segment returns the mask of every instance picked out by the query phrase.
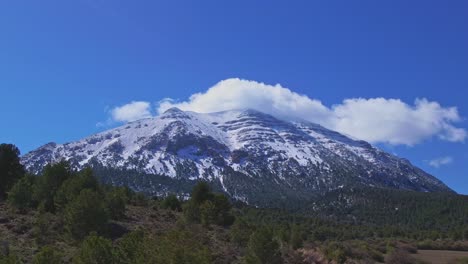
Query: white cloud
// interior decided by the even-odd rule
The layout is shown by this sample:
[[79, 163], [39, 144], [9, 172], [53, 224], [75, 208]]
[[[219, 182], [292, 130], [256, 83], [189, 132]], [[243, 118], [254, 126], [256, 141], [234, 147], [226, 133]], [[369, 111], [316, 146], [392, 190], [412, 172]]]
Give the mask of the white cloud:
[[111, 117], [113, 121], [122, 122], [128, 122], [140, 119], [145, 118], [151, 117], [151, 106], [149, 102], [139, 101], [132, 101], [132, 102], [119, 107], [114, 108], [110, 111]]
[[354, 137], [374, 143], [388, 143], [394, 145], [413, 145], [436, 136], [443, 140], [454, 142], [463, 142], [467, 136], [467, 131], [462, 128], [455, 127], [455, 123], [461, 121], [457, 108], [453, 107], [442, 107], [439, 103], [417, 98], [412, 106], [398, 99], [373, 98], [369, 99], [358, 98], [346, 99], [340, 104], [327, 107], [318, 100], [294, 92], [278, 84], [273, 86], [258, 82], [238, 79], [227, 79], [216, 84], [205, 92], [193, 94], [186, 102], [176, 102], [172, 99], [165, 99], [160, 102], [157, 109], [159, 114], [172, 107], [177, 107], [183, 110], [199, 112], [213, 112], [234, 109], [251, 108], [280, 117], [297, 118], [321, 124], [326, 127]]
[[429, 165], [433, 167], [438, 168], [444, 165], [447, 165], [453, 163], [453, 158], [449, 156], [447, 156], [445, 157], [437, 158], [429, 161]]

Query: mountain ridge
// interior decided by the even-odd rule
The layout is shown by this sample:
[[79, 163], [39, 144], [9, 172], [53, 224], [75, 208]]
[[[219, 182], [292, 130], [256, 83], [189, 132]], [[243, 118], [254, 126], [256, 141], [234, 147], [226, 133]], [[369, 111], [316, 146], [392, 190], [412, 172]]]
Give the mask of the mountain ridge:
[[[151, 193], [159, 193], [163, 187], [152, 181], [153, 175], [166, 176], [174, 180], [186, 180], [190, 181], [203, 180], [210, 181], [232, 197], [247, 202], [262, 204], [276, 197], [270, 192], [276, 192], [277, 197], [305, 199], [339, 188], [357, 186], [379, 187], [427, 192], [453, 192], [450, 188], [433, 176], [414, 166], [407, 160], [385, 152], [364, 141], [356, 140], [316, 124], [305, 121], [280, 119], [253, 109], [241, 109], [210, 113], [198, 113], [172, 108], [157, 117], [142, 119], [72, 142], [63, 144], [49, 143], [23, 156], [21, 161], [30, 172], [39, 173], [46, 164], [64, 159], [77, 169], [89, 166], [113, 170], [130, 171], [140, 174], [146, 180], [117, 178], [108, 175], [104, 177], [114, 184], [120, 185], [130, 182], [131, 188]], [[176, 185], [171, 191], [178, 192]]]

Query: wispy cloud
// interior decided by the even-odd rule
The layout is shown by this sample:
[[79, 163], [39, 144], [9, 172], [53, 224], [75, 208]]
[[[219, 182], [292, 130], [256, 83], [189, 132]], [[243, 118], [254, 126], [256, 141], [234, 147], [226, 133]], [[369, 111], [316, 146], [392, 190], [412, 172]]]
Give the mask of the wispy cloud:
[[429, 161], [429, 165], [435, 168], [438, 168], [445, 165], [448, 165], [454, 162], [454, 160], [453, 158], [449, 156], [444, 156], [446, 157], [442, 157], [434, 159]]

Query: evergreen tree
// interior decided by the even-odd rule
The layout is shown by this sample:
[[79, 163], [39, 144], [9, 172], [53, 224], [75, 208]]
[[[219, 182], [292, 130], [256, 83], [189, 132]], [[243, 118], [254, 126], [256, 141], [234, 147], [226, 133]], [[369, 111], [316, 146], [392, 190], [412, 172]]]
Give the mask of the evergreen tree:
[[272, 231], [269, 228], [263, 227], [253, 233], [250, 238], [248, 245], [247, 254], [245, 259], [247, 264], [275, 264], [283, 262], [281, 256], [278, 242], [274, 239]]
[[20, 158], [19, 157], [20, 153], [19, 149], [15, 146], [11, 144], [0, 144], [0, 200], [5, 199], [8, 192], [13, 185], [24, 175], [25, 171], [23, 167], [20, 162]]
[[164, 199], [162, 203], [162, 207], [166, 209], [170, 209], [176, 211], [181, 211], [181, 209], [182, 209], [180, 200], [178, 199], [176, 195], [172, 194], [170, 195], [169, 195]]
[[55, 164], [49, 164], [45, 166], [44, 171], [42, 175], [38, 180], [34, 193], [35, 199], [39, 202], [43, 204], [45, 210], [51, 212], [55, 212], [54, 198], [57, 192], [63, 183], [72, 176], [72, 172], [69, 164], [65, 160]]
[[87, 189], [94, 190], [92, 191], [101, 192], [100, 188], [99, 183], [90, 168], [85, 168], [76, 174], [72, 175], [65, 180], [60, 186], [54, 196], [54, 204], [56, 209], [60, 211], [64, 209], [66, 205], [78, 196], [82, 190]]
[[119, 188], [112, 188], [110, 191], [106, 192], [106, 206], [109, 213], [109, 217], [112, 219], [117, 220], [121, 219], [125, 216], [125, 212], [127, 200], [127, 198], [123, 189]]
[[75, 238], [80, 239], [92, 232], [102, 232], [107, 222], [108, 217], [102, 196], [90, 189], [86, 189], [81, 191], [78, 197], [70, 203], [67, 206], [65, 210], [65, 221], [66, 227], [70, 234]]

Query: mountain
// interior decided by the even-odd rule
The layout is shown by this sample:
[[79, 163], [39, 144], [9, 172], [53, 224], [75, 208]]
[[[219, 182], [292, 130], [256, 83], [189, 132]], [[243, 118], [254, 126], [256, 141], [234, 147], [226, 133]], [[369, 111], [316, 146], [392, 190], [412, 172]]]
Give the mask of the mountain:
[[385, 152], [364, 141], [356, 140], [313, 123], [302, 121], [281, 119], [255, 110], [235, 110], [212, 113], [195, 113], [172, 108], [157, 117], [139, 120], [74, 142], [63, 144], [49, 143], [23, 156], [21, 161], [30, 172], [39, 173], [46, 164], [64, 159], [77, 169], [92, 165], [102, 181], [118, 185], [127, 185], [133, 189], [151, 194], [174, 192], [185, 195], [197, 179], [211, 181], [214, 187], [225, 192], [234, 198], [255, 205], [270, 206], [306, 200], [341, 188], [364, 187], [374, 187], [409, 190], [424, 192], [454, 192], [435, 177], [414, 166], [408, 161]]

